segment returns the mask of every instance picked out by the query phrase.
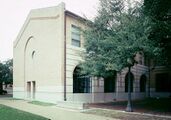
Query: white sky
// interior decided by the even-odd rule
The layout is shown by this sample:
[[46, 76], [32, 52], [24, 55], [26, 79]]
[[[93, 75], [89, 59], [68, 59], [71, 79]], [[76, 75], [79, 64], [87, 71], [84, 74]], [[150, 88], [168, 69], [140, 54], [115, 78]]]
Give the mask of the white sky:
[[31, 9], [47, 7], [59, 5], [58, 4], [63, 1], [66, 5], [66, 9], [75, 13], [82, 16], [84, 15], [91, 19], [96, 15], [96, 11], [98, 4], [98, 0], [1, 0], [0, 9], [0, 61], [3, 61], [13, 57], [13, 42], [16, 38], [16, 37], [20, 30], [28, 14]]

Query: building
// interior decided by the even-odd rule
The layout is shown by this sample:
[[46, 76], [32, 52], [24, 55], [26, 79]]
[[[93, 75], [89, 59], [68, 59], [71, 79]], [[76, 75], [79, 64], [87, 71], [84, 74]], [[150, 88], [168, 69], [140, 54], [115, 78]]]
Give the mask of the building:
[[[86, 29], [87, 27], [84, 23], [84, 19], [77, 15], [69, 11], [65, 10], [65, 5], [66, 4], [62, 3], [55, 7], [45, 8], [33, 10], [30, 13], [17, 38], [14, 42], [14, 68], [13, 97], [18, 98], [30, 100], [35, 100], [47, 102], [55, 103], [63, 101], [76, 102], [88, 103], [99, 102], [106, 102], [116, 100], [127, 100], [127, 90], [128, 85], [127, 74], [127, 69], [125, 69], [121, 72], [116, 74], [116, 76], [109, 77], [105, 80], [101, 78], [86, 76], [78, 76], [79, 68], [79, 63], [83, 60], [80, 54], [84, 51], [83, 45], [84, 41], [83, 37], [81, 33], [81, 29]], [[144, 59], [141, 54], [137, 55], [140, 63], [133, 66], [131, 75], [132, 81], [131, 80], [132, 99], [140, 99], [148, 96], [149, 84], [148, 80], [149, 76], [149, 70], [148, 66], [144, 65]]]
[[170, 67], [162, 66], [157, 66], [153, 68], [149, 68], [151, 69], [150, 76], [151, 81], [150, 82], [150, 96], [153, 97], [171, 97], [171, 69]]

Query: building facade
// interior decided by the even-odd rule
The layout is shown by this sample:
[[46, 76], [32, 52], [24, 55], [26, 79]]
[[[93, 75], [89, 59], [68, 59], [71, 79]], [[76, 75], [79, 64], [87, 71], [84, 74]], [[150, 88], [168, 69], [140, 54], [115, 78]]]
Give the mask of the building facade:
[[[87, 27], [84, 23], [84, 19], [77, 15], [69, 11], [65, 10], [65, 5], [66, 4], [62, 3], [55, 7], [45, 8], [33, 10], [30, 13], [17, 38], [14, 42], [14, 54], [13, 61], [14, 59], [13, 68], [14, 69], [13, 96], [14, 98], [18, 98], [30, 100], [35, 100], [47, 102], [56, 103], [62, 101], [79, 102], [88, 103], [101, 102], [105, 102], [117, 100], [127, 100], [127, 89], [128, 85], [127, 74], [127, 70], [126, 68], [119, 73], [113, 76], [106, 78], [101, 78], [86, 76], [79, 76], [80, 69], [79, 66], [80, 62], [83, 61], [81, 53], [85, 51], [83, 47], [84, 43], [84, 39], [82, 33], [82, 29], [86, 29]], [[147, 97], [150, 86], [148, 79], [149, 79], [149, 69], [144, 63], [142, 55], [137, 55], [139, 60], [139, 64], [133, 65], [131, 73], [131, 81], [132, 99], [139, 99]], [[155, 97], [155, 92], [153, 94]], [[151, 89], [153, 91], [155, 90]]]

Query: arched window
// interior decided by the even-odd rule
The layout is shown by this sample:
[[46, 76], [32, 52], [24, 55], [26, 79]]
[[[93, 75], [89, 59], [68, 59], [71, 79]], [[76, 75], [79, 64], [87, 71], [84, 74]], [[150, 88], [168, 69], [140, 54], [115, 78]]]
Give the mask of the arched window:
[[116, 72], [113, 73], [105, 77], [104, 78], [104, 92], [107, 93], [115, 92], [115, 88], [116, 76]]
[[[128, 72], [125, 77], [125, 92], [128, 92]], [[134, 75], [131, 73], [130, 72], [131, 78], [131, 92], [133, 92], [133, 85]]]
[[77, 66], [74, 70], [73, 75], [73, 93], [91, 93], [92, 89], [92, 82], [90, 76], [81, 74], [81, 68]]
[[33, 51], [32, 54], [32, 59], [34, 59], [35, 55], [35, 51]]
[[144, 75], [143, 74], [140, 78], [140, 92], [145, 92], [146, 90], [146, 76]]

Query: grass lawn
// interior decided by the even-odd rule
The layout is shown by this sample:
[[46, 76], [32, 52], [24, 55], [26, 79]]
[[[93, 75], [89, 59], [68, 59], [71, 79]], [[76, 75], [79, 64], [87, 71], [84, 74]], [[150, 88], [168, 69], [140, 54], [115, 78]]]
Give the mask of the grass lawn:
[[9, 107], [8, 107], [4, 105], [1, 105], [0, 103], [0, 120], [47, 120], [49, 119], [41, 116], [35, 115], [31, 113], [26, 112], [19, 110]]

